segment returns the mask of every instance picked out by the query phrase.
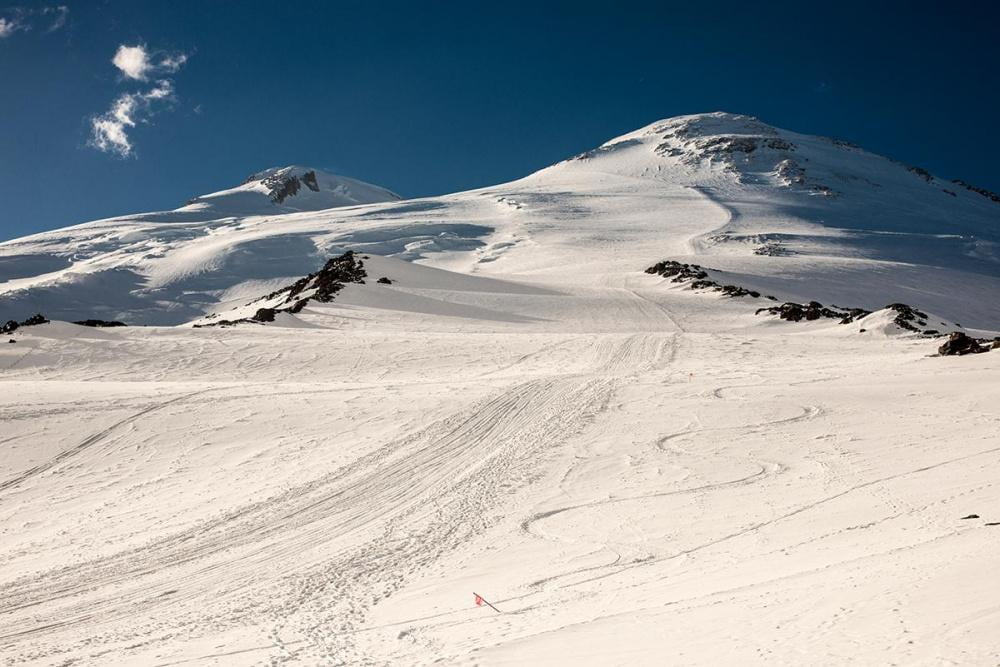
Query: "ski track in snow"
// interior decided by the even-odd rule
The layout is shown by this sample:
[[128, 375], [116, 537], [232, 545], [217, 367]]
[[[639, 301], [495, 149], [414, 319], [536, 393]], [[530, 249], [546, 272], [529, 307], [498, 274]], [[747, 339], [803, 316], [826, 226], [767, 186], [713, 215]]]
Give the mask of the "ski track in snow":
[[[437, 582], [442, 564], [498, 539], [509, 546], [521, 540], [555, 552], [551, 567], [529, 566], [510, 595], [496, 595], [515, 644], [670, 606], [697, 612], [706, 601], [829, 572], [829, 564], [691, 595], [678, 592], [659, 605], [644, 601], [590, 611], [590, 621], [568, 619], [554, 627], [526, 633], [520, 622], [563, 605], [585, 609], [613, 589], [615, 599], [662, 584], [664, 568], [693, 567], [726, 552], [729, 544], [772, 531], [863, 493], [892, 510], [860, 530], [935, 513], [948, 501], [902, 502], [889, 485], [996, 455], [1000, 448], [983, 447], [882, 475], [868, 475], [840, 442], [841, 463], [809, 451], [741, 451], [723, 444], [784, 439], [807, 428], [825, 438], [824, 421], [844, 410], [814, 399], [852, 374], [821, 356], [819, 366], [782, 382], [753, 347], [738, 346], [739, 336], [708, 334], [679, 323], [671, 311], [691, 298], [608, 286], [607, 294], [662, 324], [662, 331], [505, 337], [469, 333], [472, 345], [503, 345], [449, 383], [424, 360], [438, 357], [437, 346], [465, 356], [448, 336], [425, 353], [417, 352], [438, 334], [426, 333], [389, 347], [390, 339], [352, 333], [327, 361], [301, 347], [295, 364], [331, 364], [344, 370], [343, 387], [308, 387], [288, 375], [288, 355], [252, 339], [277, 330], [251, 330], [204, 340], [185, 363], [186, 342], [146, 338], [140, 330], [118, 343], [126, 360], [146, 345], [171, 350], [144, 371], [152, 377], [275, 374], [287, 379], [248, 384], [210, 381], [186, 390], [176, 387], [125, 415], [2, 482], [0, 509], [30, 502], [69, 474], [94, 485], [87, 468], [124, 452], [188, 409], [235, 412], [279, 398], [289, 402], [349, 396], [351, 405], [372, 391], [413, 392], [425, 387], [450, 394], [474, 381], [490, 383], [426, 424], [403, 419], [413, 428], [328, 471], [272, 486], [263, 497], [161, 532], [137, 545], [0, 582], [0, 643], [10, 663], [47, 662], [63, 655], [100, 663], [131, 655], [158, 664], [183, 664], [198, 657], [273, 664], [425, 661], [393, 652], [376, 658], [371, 637], [402, 631], [418, 652], [429, 637], [460, 637], [481, 623], [459, 610], [391, 616], [400, 595], [428, 577]], [[666, 538], [660, 544], [573, 536], [581, 526], [606, 524], [608, 516], [643, 518], [652, 503], [716, 504], [737, 493], [764, 493], [809, 479], [815, 461], [829, 493], [816, 486], [766, 519], [746, 518], [703, 538]], [[34, 339], [38, 365], [20, 369], [11, 381], [46, 373], [46, 359], [87, 358], [77, 372], [93, 387], [118, 376], [112, 363], [71, 339]], [[688, 425], [649, 436], [634, 445], [601, 434], [636, 428], [622, 410], [658, 411], [643, 400], [676, 405], [664, 418]], [[660, 469], [667, 488], [645, 472], [604, 493], [579, 482], [592, 477], [587, 466], [626, 455], [640, 471]], [[228, 651], [144, 654], [145, 650], [232, 632], [241, 638]], [[804, 533], [758, 553], [759, 558], [843, 538], [844, 528]], [[785, 364], [801, 363], [816, 342], [779, 333]], [[893, 555], [956, 535], [927, 523], [927, 536], [908, 546], [888, 544], [877, 553]], [[553, 490], [582, 500], [552, 503], [537, 494], [555, 474], [561, 481]], [[591, 440], [617, 454], [560, 459]], [[950, 498], [993, 492], [991, 484], [981, 484]], [[373, 360], [406, 359], [398, 370]], [[657, 420], [643, 420], [637, 434], [656, 427]], [[718, 367], [705, 362], [726, 346]], [[725, 367], [738, 357], [751, 359], [750, 365]], [[568, 548], [580, 555], [563, 562], [559, 555]], [[726, 415], [721, 424], [697, 413]], [[847, 554], [838, 568], [861, 562]], [[498, 635], [484, 646], [505, 647]]]
[[77, 455], [104, 439], [114, 431], [135, 421], [150, 413], [180, 401], [188, 400], [204, 393], [209, 390], [188, 393], [162, 402], [156, 403], [138, 412], [115, 423], [109, 427], [91, 435], [75, 446], [65, 450], [46, 462], [32, 467], [16, 476], [0, 482], [0, 495], [6, 490], [18, 485], [34, 476], [41, 474]]
[[[342, 538], [357, 530], [374, 528], [380, 536], [324, 562], [322, 566], [282, 585], [296, 590], [270, 612], [276, 664], [309, 652], [313, 659], [351, 654], [343, 640], [331, 643], [322, 628], [336, 627], [339, 639], [363, 617], [364, 600], [376, 590], [387, 596], [397, 584], [380, 576], [392, 572], [396, 578], [447, 551], [454, 541], [486, 526], [476, 526], [496, 495], [527, 480], [533, 447], [556, 445], [567, 430], [599, 409], [608, 396], [614, 377], [653, 365], [669, 353], [669, 343], [648, 334], [603, 341], [594, 348], [595, 371], [589, 374], [526, 382], [360, 459], [346, 469], [272, 499], [137, 549], [3, 586], [0, 615], [60, 603], [60, 623], [39, 625], [36, 616], [4, 629], [2, 641], [73, 628], [76, 624], [107, 623], [154, 613], [159, 604], [174, 604], [185, 590], [206, 587], [218, 579], [248, 581], [252, 572], [266, 572], [291, 555], [323, 543], [325, 535]], [[204, 394], [208, 389], [163, 401], [115, 423], [48, 461], [4, 483], [8, 488], [42, 474], [81, 452], [114, 431], [168, 405]], [[306, 646], [285, 653], [286, 617], [304, 616], [309, 619], [291, 631], [306, 636]], [[82, 592], [101, 588], [115, 591], [113, 598], [73, 604], [70, 599]], [[312, 608], [314, 595], [334, 591], [341, 602], [335, 607]], [[474, 475], [476, 485], [458, 496], [455, 491]], [[262, 550], [260, 543], [277, 534], [281, 539]]]

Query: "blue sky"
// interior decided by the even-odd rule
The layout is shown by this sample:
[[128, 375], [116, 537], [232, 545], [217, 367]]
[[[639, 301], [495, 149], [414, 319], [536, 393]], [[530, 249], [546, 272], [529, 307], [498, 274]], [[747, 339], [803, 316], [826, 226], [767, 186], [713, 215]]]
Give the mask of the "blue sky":
[[[56, 2], [0, 6], [0, 240], [110, 215], [176, 207], [192, 196], [234, 185], [256, 170], [295, 162], [381, 184], [409, 197], [438, 194], [503, 182], [523, 175], [662, 117], [713, 110], [740, 112], [795, 131], [836, 136], [945, 176], [1000, 191], [997, 75], [1000, 53], [995, 27], [1000, 15], [989, 3], [853, 3], [487, 2], [133, 2]], [[104, 128], [103, 141], [94, 142], [94, 121]]]

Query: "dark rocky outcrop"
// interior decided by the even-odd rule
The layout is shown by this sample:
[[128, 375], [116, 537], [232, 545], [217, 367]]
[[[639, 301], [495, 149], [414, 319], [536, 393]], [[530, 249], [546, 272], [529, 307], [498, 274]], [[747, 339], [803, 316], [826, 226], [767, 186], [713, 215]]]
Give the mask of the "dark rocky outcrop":
[[760, 298], [760, 292], [734, 285], [724, 285], [718, 290], [726, 296], [735, 297], [741, 297], [748, 296], [752, 298]]
[[[276, 314], [282, 312], [297, 314], [312, 300], [324, 303], [332, 302], [336, 295], [348, 283], [364, 284], [367, 275], [363, 260], [352, 251], [346, 251], [342, 255], [329, 259], [319, 271], [310, 274], [292, 284], [271, 293], [247, 304], [249, 306], [258, 302], [271, 301], [271, 305], [258, 308], [253, 316], [234, 320], [225, 320], [193, 325], [197, 328], [216, 326], [229, 326], [234, 324], [247, 323], [261, 324], [275, 321]], [[272, 303], [277, 299], [281, 299], [276, 303]]]
[[645, 269], [645, 273], [657, 275], [664, 277], [672, 278], [671, 282], [677, 283], [692, 280], [708, 279], [709, 275], [701, 266], [693, 264], [685, 264], [670, 260], [665, 260]]
[[[777, 315], [782, 319], [796, 322], [816, 320], [822, 318], [838, 319], [840, 324], [845, 324], [863, 319], [872, 313], [868, 310], [857, 308], [826, 307], [817, 302], [813, 301], [806, 304], [788, 302], [779, 306], [757, 309], [756, 314], [764, 313]], [[986, 352], [994, 348], [1000, 347], [1000, 342], [973, 338], [962, 332], [953, 332], [939, 350], [939, 355], [962, 355]], [[892, 303], [885, 308], [896, 312], [893, 323], [905, 330], [931, 337], [940, 337], [942, 333], [933, 329], [922, 329], [927, 323], [928, 316], [921, 311], [906, 304]], [[863, 334], [867, 329], [859, 329]]]
[[964, 181], [956, 179], [951, 182], [961, 186], [966, 189], [981, 195], [995, 202], [1000, 203], [1000, 194], [970, 184]]
[[764, 145], [768, 148], [776, 150], [795, 150], [795, 145], [789, 142], [779, 138], [773, 138], [764, 140]]
[[[845, 308], [838, 306], [825, 307], [819, 303], [814, 301], [807, 304], [800, 304], [789, 302], [778, 306], [758, 309], [757, 314], [765, 313], [777, 315], [782, 319], [793, 321], [810, 321], [822, 318], [840, 319], [841, 325], [860, 320], [872, 313], [868, 310], [860, 308]], [[923, 329], [927, 324], [928, 315], [914, 307], [901, 303], [893, 303], [884, 307], [896, 313], [893, 323], [905, 330], [931, 337], [935, 337], [943, 335], [936, 329]]]
[[[51, 321], [39, 313], [34, 315], [19, 323], [13, 320], [8, 321], [4, 325], [0, 326], [0, 334], [4, 334], [11, 333], [22, 327], [31, 326], [47, 323]], [[82, 326], [106, 328], [107, 327], [123, 327], [128, 325], [118, 321], [108, 321], [97, 319], [85, 319], [87, 320], [74, 321], [73, 324]]]
[[858, 308], [850, 308], [846, 309], [835, 306], [827, 307], [815, 301], [804, 304], [789, 302], [776, 306], [758, 309], [755, 314], [765, 313], [777, 315], [781, 319], [795, 322], [804, 321], [814, 321], [822, 318], [837, 319], [843, 325], [863, 318], [871, 312]]
[[387, 277], [384, 276], [379, 278], [376, 282], [379, 284], [383, 284], [390, 285], [394, 282], [393, 281]]
[[962, 332], [953, 332], [949, 337], [947, 341], [937, 349], [942, 356], [959, 356], [987, 352], [989, 348], [982, 346], [978, 340], [969, 336]]
[[805, 168], [798, 162], [791, 158], [787, 158], [780, 161], [775, 165], [774, 174], [782, 181], [785, 186], [803, 188], [812, 193], [827, 196], [835, 196], [837, 193], [829, 186], [809, 180]]
[[273, 322], [275, 319], [277, 311], [272, 308], [259, 308], [256, 312], [250, 319], [257, 322]]
[[767, 138], [748, 136], [715, 136], [696, 142], [697, 148], [707, 154], [737, 153], [737, 152], [749, 154], [762, 147], [782, 151], [794, 150], [796, 146], [780, 138]]
[[894, 320], [895, 324], [904, 329], [915, 332], [919, 332], [920, 328], [927, 325], [928, 316], [924, 313], [906, 304], [898, 303], [894, 303], [886, 306], [886, 308], [895, 311], [897, 314]]
[[276, 173], [262, 180], [261, 183], [268, 188], [270, 200], [276, 204], [282, 203], [287, 199], [296, 195], [304, 184], [309, 189], [316, 192], [320, 191], [315, 171], [309, 171], [299, 176], [286, 173]]
[[[707, 269], [699, 265], [682, 263], [670, 260], [665, 260], [645, 269], [646, 274], [659, 275], [666, 278], [670, 278], [672, 283], [689, 283], [692, 289], [700, 290], [705, 289], [720, 292], [726, 296], [760, 298], [762, 293], [737, 285], [723, 284], [711, 279]], [[765, 297], [773, 300], [775, 297]]]
[[780, 161], [775, 168], [775, 174], [780, 178], [788, 185], [804, 185], [806, 182], [805, 171], [798, 162], [790, 158]]
[[732, 153], [736, 152], [751, 153], [757, 149], [758, 145], [756, 138], [750, 137], [737, 137], [717, 136], [700, 141], [697, 145], [699, 149], [709, 154], [718, 153]]
[[309, 171], [302, 175], [301, 180], [303, 184], [311, 190], [315, 192], [319, 192], [319, 187], [316, 176], [315, 171]]
[[332, 301], [337, 292], [341, 290], [346, 283], [353, 283], [364, 284], [364, 280], [367, 276], [363, 260], [357, 257], [353, 251], [348, 251], [343, 254], [327, 261], [322, 269], [299, 280], [287, 287], [270, 294], [267, 298], [273, 298], [286, 293], [285, 303], [290, 303], [306, 290], [315, 289], [315, 293], [309, 298], [321, 302], [327, 302]]
[[760, 246], [755, 247], [753, 251], [755, 255], [763, 256], [782, 257], [793, 255], [794, 253], [779, 242], [773, 241], [769, 241]]
[[19, 323], [14, 320], [10, 320], [1, 326], [0, 327], [0, 335], [12, 333], [22, 327], [33, 326], [50, 322], [49, 320], [40, 314], [36, 314]]
[[109, 321], [97, 319], [87, 319], [84, 320], [72, 322], [77, 325], [100, 328], [119, 327], [128, 326], [120, 321]]
[[270, 199], [277, 204], [282, 203], [288, 198], [297, 194], [300, 188], [300, 182], [298, 178], [294, 176], [290, 176], [282, 178], [276, 175], [268, 178], [263, 181], [270, 191]]
[[[724, 285], [712, 279], [708, 269], [696, 264], [690, 264], [669, 260], [665, 260], [645, 269], [645, 273], [669, 278], [672, 283], [686, 283], [693, 289], [709, 289], [733, 297], [761, 298], [760, 292], [735, 285]], [[815, 300], [804, 304], [792, 302], [757, 309], [756, 314], [777, 315], [780, 319], [794, 322], [836, 319], [841, 325], [861, 320], [871, 314], [869, 310], [861, 308], [847, 308], [835, 305], [825, 306]], [[930, 337], [938, 337], [942, 335], [937, 329], [926, 329], [928, 317], [926, 313], [904, 303], [891, 303], [884, 308], [895, 312], [893, 323], [902, 329]], [[960, 355], [983, 352], [1000, 348], [1000, 337], [991, 340], [972, 338], [961, 332], [952, 333], [948, 341], [938, 349], [941, 355]], [[765, 296], [771, 300], [777, 300], [772, 296]], [[862, 328], [859, 332], [863, 333], [867, 330]]]
[[933, 175], [927, 170], [917, 166], [907, 166], [907, 170], [923, 179], [928, 183], [933, 180]]

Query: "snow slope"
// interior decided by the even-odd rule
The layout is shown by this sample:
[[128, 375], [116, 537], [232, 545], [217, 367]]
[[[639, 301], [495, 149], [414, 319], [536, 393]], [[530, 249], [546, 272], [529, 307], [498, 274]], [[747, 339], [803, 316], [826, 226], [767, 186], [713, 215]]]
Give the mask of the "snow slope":
[[[897, 206], [945, 187], [876, 156], [779, 132], [807, 165], [805, 181], [786, 185], [769, 167], [791, 148], [705, 155], [715, 136], [774, 138], [743, 117], [714, 114], [666, 121], [511, 184], [446, 197], [199, 223], [102, 222], [4, 244], [23, 294], [70, 312], [84, 295], [112, 312], [174, 323], [211, 311], [245, 313], [246, 303], [318, 268], [329, 254], [350, 247], [364, 258], [368, 279], [265, 325], [93, 329], [60, 322], [20, 328], [0, 348], [0, 654], [9, 665], [431, 665], [992, 664], [1000, 653], [1000, 585], [992, 575], [1000, 527], [1000, 383], [1000, 352], [936, 358], [939, 341], [899, 330], [885, 310], [846, 326], [831, 320], [792, 323], [753, 314], [761, 301], [693, 290], [642, 271], [661, 258], [695, 258], [729, 278], [854, 305], [907, 301], [935, 315], [931, 320], [997, 329], [996, 273], [986, 252], [943, 240], [941, 260], [923, 252], [903, 221], [885, 221], [907, 259], [879, 256], [878, 216], [864, 217], [867, 190], [833, 174], [878, 174], [884, 191], [913, 186]], [[993, 243], [992, 200], [969, 191], [944, 196], [954, 216], [936, 226], [925, 208], [912, 208], [913, 224], [972, 237], [980, 250]], [[61, 272], [54, 261], [72, 262], [78, 278], [36, 276]], [[107, 288], [82, 291], [86, 275], [100, 275]], [[132, 290], [116, 288], [116, 270], [133, 274]], [[474, 605], [475, 591], [501, 611]], [[786, 248], [755, 255], [768, 242]]]
[[399, 196], [380, 187], [306, 167], [291, 166], [257, 173], [235, 188], [196, 197], [177, 210], [112, 218], [0, 243], [0, 313], [21, 320], [20, 312], [44, 310], [61, 319], [74, 320], [77, 312], [92, 312], [100, 319], [121, 319], [130, 323], [174, 324], [201, 314], [228, 289], [255, 280], [302, 274], [301, 269], [322, 260], [310, 239], [282, 229], [281, 223], [268, 230], [265, 223], [295, 213], [399, 200]]
[[[741, 302], [621, 277], [531, 288], [373, 257], [372, 271], [398, 279], [393, 285], [349, 285], [334, 303], [308, 307], [296, 317], [301, 326], [90, 329], [59, 323], [24, 328], [0, 352], [0, 536], [0, 650], [8, 664], [168, 665], [173, 664], [622, 664], [780, 664], [987, 663], [1000, 649], [999, 587], [992, 576], [1000, 508], [994, 472], [1000, 460], [1000, 354], [929, 359], [937, 341], [854, 333], [834, 323], [762, 323]], [[473, 590], [494, 603], [502, 613], [473, 605]]]

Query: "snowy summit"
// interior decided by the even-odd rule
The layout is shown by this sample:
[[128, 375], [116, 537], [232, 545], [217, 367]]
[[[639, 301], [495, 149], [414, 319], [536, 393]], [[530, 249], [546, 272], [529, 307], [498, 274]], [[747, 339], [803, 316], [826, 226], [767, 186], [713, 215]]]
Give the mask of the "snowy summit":
[[271, 168], [252, 175], [242, 184], [236, 187], [194, 198], [178, 212], [195, 212], [218, 215], [245, 216], [304, 211], [315, 211], [337, 207], [397, 200], [400, 196], [383, 188], [349, 178], [330, 174], [313, 168], [297, 166], [289, 166], [281, 168]]

